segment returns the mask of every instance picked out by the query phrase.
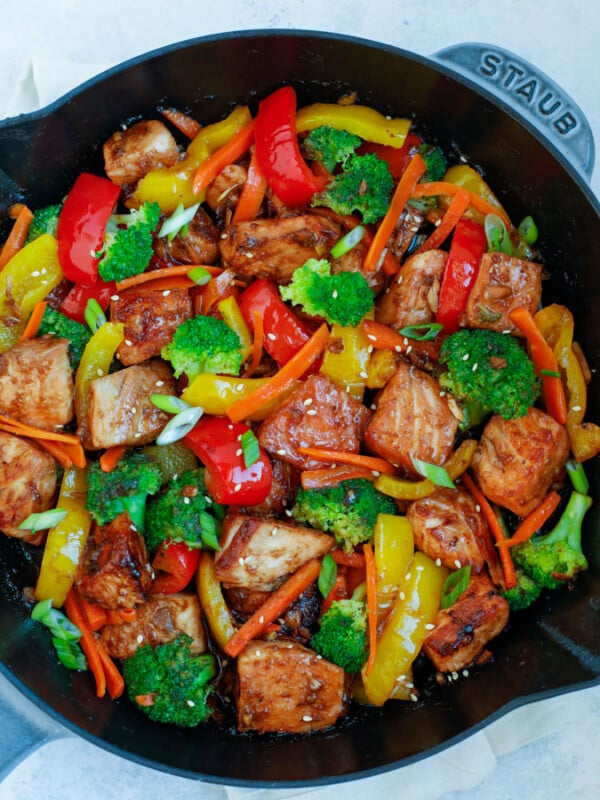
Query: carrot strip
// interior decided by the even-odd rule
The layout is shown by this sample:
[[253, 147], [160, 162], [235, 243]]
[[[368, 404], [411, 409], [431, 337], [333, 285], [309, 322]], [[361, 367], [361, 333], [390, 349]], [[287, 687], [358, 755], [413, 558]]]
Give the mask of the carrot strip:
[[144, 707], [153, 707], [155, 700], [154, 695], [150, 694], [142, 694], [140, 695], [136, 695], [134, 699], [137, 705]]
[[377, 476], [373, 474], [373, 470], [346, 464], [341, 465], [302, 471], [300, 476], [301, 484], [304, 489], [310, 489], [334, 486], [344, 480], [359, 479], [364, 479], [373, 481]]
[[544, 338], [531, 313], [525, 307], [519, 307], [509, 312], [509, 319], [521, 330], [528, 342], [530, 353], [536, 372], [542, 378], [543, 391], [546, 409], [551, 416], [561, 425], [566, 424], [568, 412], [564, 386], [561, 378], [554, 375], [543, 373], [548, 372], [560, 374], [557, 360], [552, 349]]
[[479, 212], [484, 215], [491, 214], [495, 214], [501, 218], [509, 231], [512, 226], [509, 218], [505, 216], [499, 208], [491, 204], [476, 194], [459, 185], [443, 181], [420, 183], [415, 187], [412, 197], [435, 196], [439, 195], [454, 196], [461, 192], [467, 192], [469, 199], [469, 205]]
[[[132, 276], [121, 281], [116, 284], [117, 291], [122, 291], [144, 283], [157, 281], [166, 278], [173, 278], [181, 276], [186, 277], [191, 270], [199, 266], [208, 271], [213, 276], [220, 274], [223, 270], [218, 267], [203, 265], [192, 264], [188, 265], [180, 265], [148, 271]], [[195, 285], [192, 280], [191, 285]]]
[[362, 569], [366, 569], [366, 558], [363, 551], [363, 553], [356, 551], [348, 553], [343, 550], [338, 548], [335, 548], [329, 552], [336, 564], [351, 567]]
[[203, 287], [202, 292], [202, 314], [208, 314], [211, 308], [218, 302], [222, 300], [235, 291], [235, 273], [228, 268], [223, 270]]
[[99, 458], [99, 464], [102, 471], [107, 473], [113, 470], [124, 455], [127, 450], [127, 446], [121, 445], [119, 446], [114, 446], [107, 449]]
[[317, 359], [323, 351], [329, 339], [329, 328], [324, 322], [315, 332], [281, 369], [265, 383], [245, 396], [233, 403], [226, 412], [228, 417], [235, 422], [245, 419], [268, 403], [284, 394], [306, 371]]
[[0, 252], [0, 272], [4, 267], [18, 251], [22, 249], [25, 243], [30, 224], [33, 219], [33, 214], [27, 206], [22, 205], [10, 232]]
[[400, 353], [417, 352], [434, 361], [438, 360], [442, 339], [441, 335], [430, 341], [418, 341], [405, 337], [385, 324], [372, 320], [364, 319], [362, 325], [364, 332], [374, 349], [388, 349]]
[[386, 214], [382, 220], [374, 236], [364, 261], [364, 267], [366, 271], [372, 271], [377, 268], [381, 256], [406, 204], [412, 195], [419, 180], [426, 170], [426, 164], [418, 152], [412, 159], [399, 181], [394, 192], [390, 206]]
[[68, 469], [74, 466], [84, 469], [87, 463], [84, 448], [80, 445], [60, 443], [49, 440], [36, 438], [36, 443], [49, 453], [60, 463], [63, 468]]
[[381, 458], [348, 452], [340, 451], [334, 449], [314, 447], [298, 447], [298, 452], [311, 458], [318, 461], [331, 462], [337, 462], [354, 466], [362, 467], [370, 470], [389, 475], [395, 475], [397, 470], [387, 461]]
[[267, 189], [267, 182], [258, 164], [256, 157], [255, 151], [253, 149], [248, 169], [246, 180], [244, 184], [232, 218], [233, 223], [245, 221], [251, 221], [255, 219], [259, 211]]
[[38, 301], [34, 306], [31, 314], [24, 330], [19, 340], [22, 341], [35, 337], [38, 331], [47, 306], [47, 301]]
[[[487, 522], [496, 544], [502, 544], [506, 540], [501, 526], [490, 504], [480, 489], [470, 476], [465, 472], [461, 477], [462, 483], [469, 491], [479, 506]], [[517, 584], [515, 570], [510, 548], [503, 546], [498, 547], [501, 565], [503, 569], [505, 584], [506, 589], [512, 588]]]
[[321, 615], [325, 614], [330, 609], [333, 602], [348, 598], [348, 592], [345, 572], [343, 570], [339, 570], [333, 585], [327, 596], [323, 600], [321, 604]]
[[107, 612], [107, 620], [108, 624], [115, 625], [132, 622], [137, 619], [137, 610], [134, 608], [127, 609], [111, 610]]
[[262, 358], [264, 345], [264, 332], [263, 317], [259, 311], [254, 310], [252, 315], [254, 325], [252, 351], [252, 355], [251, 360], [245, 372], [245, 377], [251, 377], [258, 367]]
[[106, 650], [102, 641], [96, 639], [96, 644], [101, 663], [105, 674], [106, 686], [111, 699], [115, 700], [123, 694], [125, 687], [125, 683], [123, 677], [118, 668]]
[[243, 127], [223, 146], [210, 155], [198, 168], [194, 177], [193, 190], [194, 194], [199, 194], [216, 178], [225, 167], [239, 159], [249, 148], [254, 138], [254, 122], [252, 121]]
[[503, 548], [510, 547], [516, 544], [524, 542], [531, 538], [541, 527], [546, 520], [554, 513], [560, 501], [560, 495], [554, 491], [550, 491], [544, 499], [521, 523], [511, 537], [498, 542], [498, 546]]
[[152, 281], [147, 287], [150, 291], [163, 291], [182, 288], [185, 289], [190, 289], [198, 285], [191, 279], [184, 275], [178, 276], [159, 278]]
[[251, 640], [261, 635], [267, 625], [275, 621], [318, 577], [320, 572], [321, 564], [318, 559], [311, 559], [296, 571], [279, 589], [272, 593], [262, 606], [236, 631], [225, 647], [225, 652], [232, 658], [236, 658]]
[[4, 415], [0, 413], [0, 429], [12, 433], [30, 438], [41, 439], [75, 445], [80, 445], [80, 439], [76, 435], [44, 430], [18, 421]]
[[186, 114], [178, 110], [177, 109], [161, 109], [161, 114], [178, 130], [190, 140], [196, 137], [202, 127], [198, 121]]
[[86, 656], [89, 667], [94, 677], [96, 684], [96, 695], [100, 698], [105, 696], [106, 692], [106, 677], [102, 661], [97, 646], [97, 641], [85, 617], [80, 601], [79, 596], [75, 589], [71, 588], [68, 593], [64, 605], [65, 611], [70, 620], [78, 627], [81, 633], [80, 645]]
[[369, 654], [365, 669], [365, 675], [369, 674], [374, 664], [376, 651], [377, 639], [377, 574], [374, 556], [372, 547], [370, 543], [365, 543], [363, 547], [363, 551], [365, 559], [366, 579], [367, 609], [367, 621], [369, 645]]
[[442, 244], [454, 229], [462, 216], [467, 209], [470, 203], [470, 198], [467, 190], [460, 190], [453, 198], [440, 223], [426, 240], [415, 252], [419, 253], [437, 248]]
[[95, 632], [107, 624], [109, 612], [98, 604], [89, 602], [79, 594], [79, 602], [84, 613], [88, 624], [91, 630]]

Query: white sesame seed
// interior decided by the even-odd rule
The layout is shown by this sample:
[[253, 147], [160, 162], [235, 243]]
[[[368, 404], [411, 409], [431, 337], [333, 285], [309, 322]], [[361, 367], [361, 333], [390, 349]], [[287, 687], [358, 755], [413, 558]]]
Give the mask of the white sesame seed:
[[406, 349], [406, 355], [407, 355], [413, 350], [412, 345], [409, 345]]
[[399, 353], [402, 352], [402, 347], [399, 345], [395, 345], [394, 348], [395, 351]]
[[374, 350], [374, 349], [372, 345], [368, 345], [367, 348], [367, 353], [371, 354]]
[[409, 344], [408, 339], [409, 338], [405, 337], [404, 336], [403, 343], [405, 347]]
[[332, 293], [332, 297], [333, 299], [337, 299], [338, 297], [338, 291], [336, 290], [335, 289]]
[[238, 562], [240, 566], [244, 566], [244, 559], [243, 557], [239, 557], [238, 560]]
[[470, 355], [469, 353], [466, 353], [462, 358], [463, 361], [467, 361], [469, 359]]
[[397, 284], [399, 285], [401, 284], [403, 279], [403, 275], [399, 275], [397, 280]]
[[405, 580], [408, 581], [411, 579], [411, 571], [407, 572], [405, 576]]
[[404, 600], [406, 597], [405, 593], [402, 591], [400, 591], [399, 594], [399, 598], [400, 600]]
[[243, 450], [242, 448], [238, 448], [236, 451], [236, 456], [240, 456], [243, 455]]
[[361, 371], [359, 374], [360, 377], [366, 379], [368, 378], [368, 373], [365, 371]]
[[133, 406], [131, 408], [131, 413], [134, 414], [137, 412], [137, 407]]
[[446, 391], [443, 390], [439, 392], [439, 396], [441, 397], [445, 397], [446, 395]]
[[99, 368], [97, 368], [96, 372], [99, 377], [102, 377], [104, 374], [103, 370]]
[[160, 380], [158, 380], [155, 382], [155, 386], [157, 387], [161, 387], [164, 385], [164, 381]]
[[431, 630], [435, 627], [433, 623], [428, 623], [424, 626], [426, 630]]
[[481, 511], [481, 506], [478, 504], [476, 504], [475, 508], [478, 513]]
[[453, 670], [452, 675], [453, 680], [457, 680], [459, 676], [457, 672]]
[[[414, 683], [408, 681], [407, 680], [405, 684], [407, 688], [414, 688]], [[406, 679], [406, 676], [405, 677]]]
[[377, 409], [377, 405], [374, 403], [372, 404], [371, 404], [370, 408], [371, 410], [375, 410]]
[[187, 505], [188, 505], [191, 503], [191, 499], [188, 497], [184, 497], [183, 499], [183, 503]]
[[121, 297], [117, 294], [113, 295], [109, 298], [113, 301], [118, 301], [120, 298]]
[[37, 269], [35, 272], [34, 270], [31, 274], [32, 277], [39, 277], [40, 275], [40, 273]]
[[418, 701], [418, 697], [415, 693], [411, 693], [410, 695], [410, 699], [412, 702], [416, 702]]
[[251, 259], [255, 256], [254, 255], [252, 252], [249, 251], [245, 253], [246, 258]]
[[424, 569], [425, 568], [421, 565], [419, 565], [416, 567], [416, 571], [419, 572], [423, 571]]
[[582, 409], [583, 408], [579, 405], [576, 405], [572, 406], [572, 411], [577, 412], [581, 411]]
[[191, 700], [187, 700], [186, 702], [189, 707], [195, 707], [195, 702]]
[[136, 642], [139, 644], [143, 643], [144, 639], [144, 635], [140, 634], [136, 637]]
[[276, 341], [277, 337], [273, 332], [269, 332], [268, 334], [267, 332], [267, 338], [272, 341]]
[[440, 558], [437, 558], [435, 561], [435, 562], [437, 566], [441, 566], [442, 562]]
[[134, 438], [139, 439], [137, 438], [141, 438], [142, 434], [143, 433], [139, 431], [134, 434]]
[[132, 341], [128, 339], [127, 338], [124, 342], [126, 346], [132, 346]]
[[463, 671], [462, 669], [462, 674], [464, 677], [468, 677], [469, 675], [469, 671], [468, 669], [464, 669]]
[[307, 398], [303, 401], [303, 405], [308, 406], [312, 405], [313, 401], [313, 398], [309, 398], [311, 397]]
[[167, 289], [163, 291], [162, 294], [164, 297], [168, 297], [170, 294], [171, 292], [172, 291]]
[[307, 722], [311, 722], [313, 718], [309, 715], [304, 715], [302, 718], [303, 721]]
[[367, 338], [372, 341], [376, 342], [377, 341], [377, 337], [371, 334], [367, 334]]
[[264, 618], [265, 617], [261, 615], [259, 618], [259, 623], [262, 624], [263, 624], [265, 620]]
[[455, 567], [458, 569], [460, 569], [462, 566], [461, 562], [457, 559], [454, 562]]
[[374, 477], [378, 477], [382, 474], [377, 470], [372, 470], [372, 474]]
[[478, 363], [475, 363], [472, 368], [473, 373], [474, 372], [477, 371], [478, 367]]
[[314, 409], [308, 409], [306, 413], [309, 415], [313, 416], [317, 414], [317, 411]]
[[276, 451], [276, 454], [279, 455], [283, 456], [286, 455], [286, 450], [284, 449], [280, 449]]
[[234, 487], [234, 492], [238, 492], [241, 491], [242, 486], [241, 483], [236, 483]]
[[285, 512], [286, 516], [291, 517], [292, 517], [292, 511], [290, 509], [286, 509]]

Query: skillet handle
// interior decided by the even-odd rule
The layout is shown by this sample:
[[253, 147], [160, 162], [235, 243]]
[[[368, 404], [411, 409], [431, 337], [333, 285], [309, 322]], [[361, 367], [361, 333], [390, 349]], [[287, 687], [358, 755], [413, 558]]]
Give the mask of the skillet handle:
[[0, 783], [23, 760], [40, 747], [52, 740], [66, 736], [66, 730], [54, 722], [14, 687], [4, 675], [0, 674]]
[[589, 179], [593, 171], [595, 148], [592, 130], [583, 112], [564, 90], [535, 66], [509, 51], [497, 46], [478, 43], [464, 43], [445, 48], [434, 54], [434, 58], [464, 76], [471, 79], [480, 87], [486, 89], [499, 99], [521, 118], [532, 125], [581, 172]]

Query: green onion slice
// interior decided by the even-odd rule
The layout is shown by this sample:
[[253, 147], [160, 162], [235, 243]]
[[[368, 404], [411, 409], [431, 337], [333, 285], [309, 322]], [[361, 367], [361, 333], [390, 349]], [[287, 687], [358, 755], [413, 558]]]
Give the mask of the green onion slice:
[[190, 223], [199, 207], [200, 202], [186, 208], [180, 203], [171, 216], [164, 221], [157, 235], [161, 238], [166, 236], [171, 242], [175, 237], [184, 227]]
[[484, 221], [484, 228], [488, 245], [488, 250], [494, 252], [501, 252], [510, 255], [514, 252], [508, 231], [502, 219], [497, 214], [486, 214]]
[[521, 222], [518, 227], [518, 232], [527, 244], [534, 244], [538, 238], [538, 229], [536, 224], [531, 216], [526, 216]]
[[418, 341], [427, 341], [435, 339], [443, 328], [443, 324], [439, 323], [424, 323], [407, 326], [399, 330], [401, 336]]
[[30, 514], [27, 518], [22, 521], [18, 527], [24, 530], [30, 530], [32, 534], [38, 531], [46, 530], [55, 526], [67, 516], [66, 509], [56, 508], [42, 512]]
[[448, 488], [455, 488], [455, 485], [444, 467], [429, 463], [421, 460], [414, 456], [410, 456], [415, 469], [419, 474], [433, 482], [435, 485]]
[[204, 412], [203, 408], [199, 407], [188, 407], [177, 414], [169, 421], [156, 440], [156, 445], [165, 445], [178, 441], [191, 431], [202, 416]]
[[203, 286], [209, 283], [212, 278], [211, 272], [202, 267], [194, 267], [187, 273], [187, 277], [191, 279], [195, 283], [199, 286]]
[[150, 398], [152, 403], [159, 409], [172, 414], [177, 414], [182, 411], [192, 407], [187, 402], [178, 397], [164, 394], [152, 394]]
[[471, 565], [469, 564], [449, 574], [443, 585], [440, 603], [440, 608], [445, 609], [453, 605], [466, 589], [470, 581]]
[[208, 512], [204, 510], [199, 513], [201, 529], [202, 546], [210, 548], [214, 550], [220, 550], [219, 540], [221, 527], [217, 520]]
[[317, 582], [320, 593], [325, 598], [328, 596], [335, 583], [337, 576], [337, 564], [331, 555], [327, 552], [322, 561], [321, 568]]
[[241, 442], [243, 458], [245, 467], [248, 468], [258, 461], [260, 457], [260, 447], [257, 439], [253, 431], [249, 429], [242, 435], [240, 440]]
[[582, 464], [570, 458], [566, 463], [566, 468], [574, 490], [582, 494], [587, 495], [589, 490], [589, 482]]
[[59, 661], [67, 668], [76, 671], [85, 671], [87, 668], [87, 662], [85, 656], [78, 643], [61, 639], [53, 636], [51, 640], [57, 654]]
[[337, 241], [331, 250], [330, 253], [333, 258], [340, 258], [355, 247], [360, 242], [364, 236], [366, 231], [365, 227], [361, 225], [357, 225]]
[[541, 369], [540, 371], [540, 375], [543, 376], [559, 378], [561, 377], [560, 372], [554, 370], [546, 369]]
[[62, 664], [70, 669], [82, 671], [87, 669], [86, 659], [78, 643], [81, 637], [81, 631], [68, 618], [65, 614], [52, 606], [52, 598], [36, 603], [31, 614], [32, 619], [45, 625], [49, 630], [52, 636], [52, 643]]
[[86, 322], [92, 333], [96, 333], [102, 325], [106, 323], [107, 319], [102, 308], [95, 298], [89, 298], [84, 311], [84, 317]]

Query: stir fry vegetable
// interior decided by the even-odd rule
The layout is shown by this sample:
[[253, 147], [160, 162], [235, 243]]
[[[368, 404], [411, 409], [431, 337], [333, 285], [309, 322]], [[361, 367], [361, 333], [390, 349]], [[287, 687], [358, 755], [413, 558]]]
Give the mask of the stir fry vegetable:
[[223, 120], [195, 120], [174, 108], [115, 132], [102, 146], [106, 174], [82, 173], [55, 204], [39, 209], [13, 207], [14, 226], [0, 253], [0, 531], [43, 551], [31, 618], [44, 624], [66, 669], [90, 669], [98, 695], [133, 703], [154, 721], [184, 728], [219, 720], [242, 731], [306, 733], [336, 724], [357, 703], [417, 702], [426, 683], [483, 667], [512, 614], [573, 583], [589, 565], [584, 518], [593, 501], [582, 462], [600, 453], [600, 427], [586, 419], [587, 385], [592, 377], [575, 337], [576, 322], [566, 306], [543, 304], [541, 257], [545, 231], [529, 216], [516, 226], [477, 170], [424, 139], [412, 123], [357, 104], [315, 104], [300, 109], [294, 87], [284, 85], [251, 107], [238, 106]]

